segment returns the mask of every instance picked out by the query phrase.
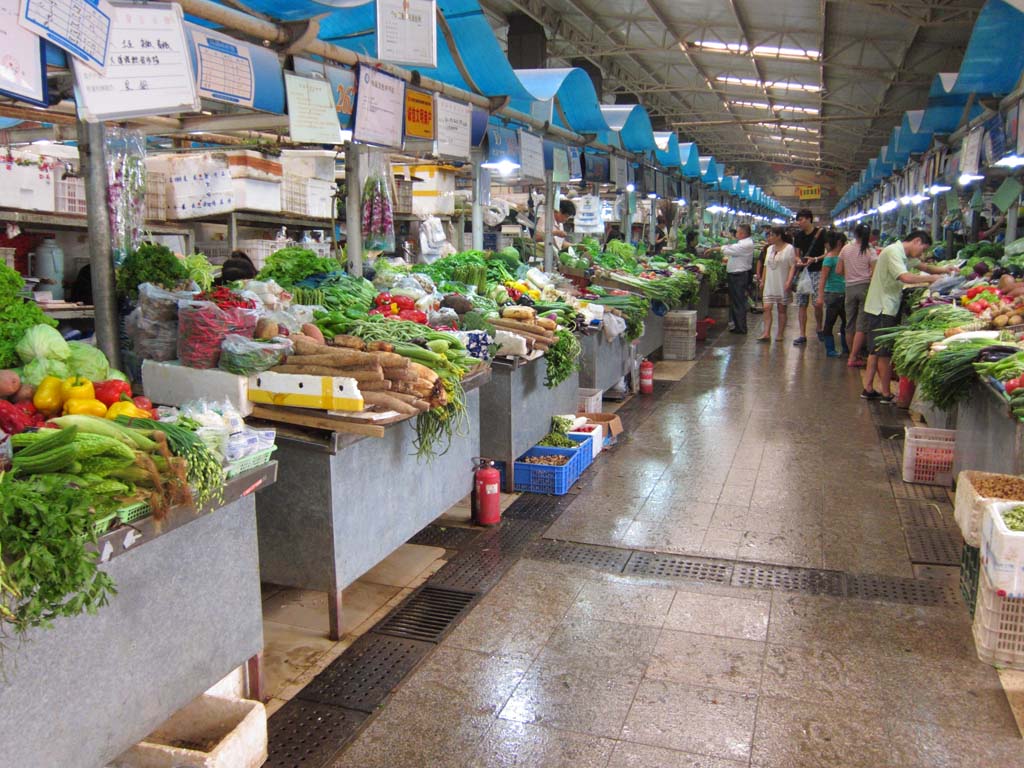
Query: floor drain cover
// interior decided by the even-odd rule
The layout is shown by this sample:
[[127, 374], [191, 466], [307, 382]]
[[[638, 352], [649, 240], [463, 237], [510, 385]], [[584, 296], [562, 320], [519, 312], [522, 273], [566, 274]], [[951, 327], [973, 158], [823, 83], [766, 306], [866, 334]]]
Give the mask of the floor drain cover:
[[911, 562], [916, 563], [939, 565], [959, 565], [963, 542], [958, 530], [953, 528], [939, 528], [912, 526], [904, 529], [906, 540]]
[[634, 552], [627, 563], [624, 573], [628, 575], [647, 576], [662, 578], [674, 578], [725, 584], [729, 582], [732, 572], [732, 565], [719, 562], [644, 552]]
[[428, 525], [410, 539], [408, 543], [429, 546], [442, 547], [448, 549], [460, 549], [472, 543], [483, 531], [478, 528], [467, 528], [456, 526], [448, 526]]
[[890, 479], [894, 497], [898, 499], [927, 500], [949, 503], [949, 496], [946, 487], [906, 483], [897, 477]]
[[380, 705], [391, 691], [434, 646], [432, 643], [382, 635], [372, 632], [362, 636], [300, 692], [296, 696], [304, 700], [371, 713]]
[[877, 424], [877, 429], [880, 439], [893, 442], [897, 441], [902, 441], [905, 437], [905, 432], [903, 426], [896, 426]]
[[960, 597], [954, 588], [936, 581], [905, 578], [862, 575], [850, 575], [847, 580], [847, 597], [869, 600], [876, 600], [926, 606], [960, 604]]
[[532, 520], [546, 522], [552, 522], [566, 507], [567, 503], [562, 502], [562, 497], [533, 494], [523, 494], [506, 509], [502, 514], [503, 518], [523, 520]]
[[352, 738], [367, 716], [363, 713], [320, 704], [296, 698], [288, 702], [268, 720], [269, 757], [262, 768], [321, 768], [330, 763], [338, 753]]
[[951, 505], [940, 503], [936, 501], [915, 501], [898, 499], [896, 501], [901, 523], [905, 528], [918, 527], [945, 529], [956, 526]]
[[469, 607], [477, 597], [475, 593], [427, 585], [412, 594], [375, 628], [374, 632], [410, 639], [432, 642], [438, 642]]
[[538, 538], [550, 523], [535, 520], [507, 519], [502, 521], [500, 525], [489, 531], [476, 543], [479, 549], [495, 549], [506, 555], [518, 552], [527, 546], [533, 539]]
[[526, 552], [525, 556], [533, 559], [553, 561], [620, 573], [631, 556], [631, 551], [612, 548], [550, 540], [542, 540], [534, 543]]
[[845, 574], [836, 571], [809, 569], [751, 564], [736, 564], [732, 580], [732, 586], [771, 589], [837, 596], [845, 596]]
[[512, 561], [505, 557], [499, 548], [468, 548], [460, 551], [428, 580], [429, 585], [481, 593], [485, 592], [496, 584]]

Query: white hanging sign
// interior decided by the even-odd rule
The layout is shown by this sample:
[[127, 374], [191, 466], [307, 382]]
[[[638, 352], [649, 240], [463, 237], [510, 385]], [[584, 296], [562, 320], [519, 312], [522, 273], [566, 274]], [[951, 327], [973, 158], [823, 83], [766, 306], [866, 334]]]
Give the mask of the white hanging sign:
[[568, 183], [570, 180], [569, 163], [568, 151], [562, 147], [554, 147], [552, 151], [552, 179], [554, 183]]
[[0, 0], [0, 52], [0, 94], [41, 106], [48, 106], [44, 43], [37, 35], [18, 24], [19, 12], [18, 0]]
[[611, 180], [616, 189], [624, 189], [628, 183], [628, 164], [626, 159], [615, 155], [610, 155], [611, 176]]
[[543, 139], [520, 128], [519, 134], [520, 152], [520, 161], [521, 165], [520, 176], [527, 179], [541, 180], [545, 179], [545, 171], [543, 149]]
[[100, 72], [104, 72], [112, 45], [114, 9], [107, 0], [22, 0], [19, 21], [21, 26], [67, 51], [84, 63]]
[[960, 162], [960, 174], [977, 175], [980, 163], [980, 154], [983, 136], [983, 132], [980, 126], [971, 130], [963, 140]]
[[293, 141], [304, 143], [337, 144], [341, 142], [341, 131], [336, 112], [332, 87], [326, 80], [298, 75], [290, 72], [285, 72], [285, 84], [290, 135]]
[[402, 80], [367, 66], [359, 66], [357, 97], [353, 136], [356, 141], [392, 148], [401, 148], [403, 144], [406, 83]]
[[471, 151], [471, 135], [472, 109], [470, 105], [448, 99], [438, 95], [436, 99], [435, 113], [436, 117], [436, 154], [441, 157], [469, 160]]
[[197, 58], [197, 83], [201, 97], [252, 107], [255, 91], [255, 77], [252, 59], [248, 46], [219, 33], [196, 25], [189, 25], [195, 46]]
[[183, 23], [181, 7], [176, 4], [153, 4], [143, 6], [132, 5], [113, 6], [114, 12], [106, 74], [101, 74], [75, 61], [76, 97], [80, 116], [87, 121], [110, 120], [138, 116], [200, 111], [200, 102], [196, 90]]
[[435, 68], [437, 64], [436, 12], [436, 0], [377, 0], [377, 55], [380, 60], [398, 64]]

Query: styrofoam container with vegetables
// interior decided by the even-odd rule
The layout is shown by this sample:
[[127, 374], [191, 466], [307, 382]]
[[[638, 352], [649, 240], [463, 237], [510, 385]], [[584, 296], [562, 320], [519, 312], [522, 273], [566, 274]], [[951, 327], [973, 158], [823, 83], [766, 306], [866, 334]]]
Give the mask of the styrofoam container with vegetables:
[[973, 547], [981, 547], [981, 529], [988, 503], [1021, 500], [1017, 503], [1024, 503], [1024, 478], [1011, 475], [965, 470], [960, 472], [957, 479], [954, 516], [966, 543]]
[[988, 504], [982, 526], [982, 565], [992, 586], [1006, 597], [1024, 597], [1024, 502], [996, 502]]

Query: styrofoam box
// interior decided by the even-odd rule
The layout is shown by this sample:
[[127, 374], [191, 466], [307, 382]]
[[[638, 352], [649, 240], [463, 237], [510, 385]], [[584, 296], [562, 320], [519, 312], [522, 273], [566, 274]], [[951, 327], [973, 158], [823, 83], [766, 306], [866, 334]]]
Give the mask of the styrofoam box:
[[278, 158], [270, 158], [255, 150], [227, 150], [225, 154], [228, 160], [230, 172], [233, 178], [241, 178], [280, 182], [283, 174], [282, 164]]
[[580, 432], [570, 431], [566, 434], [579, 438], [592, 437], [592, 456], [596, 459], [603, 449], [604, 445], [604, 433], [601, 425], [593, 425], [592, 431], [586, 432]]
[[1024, 532], [1011, 531], [1006, 525], [1002, 514], [1015, 507], [1022, 506], [1022, 502], [996, 502], [987, 504], [982, 526], [982, 544], [981, 553], [982, 565], [990, 582], [995, 589], [1002, 591], [1009, 597], [1024, 597]]
[[180, 155], [158, 155], [146, 158], [147, 171], [165, 174], [167, 194], [166, 208], [168, 219], [187, 219], [229, 212], [236, 208], [231, 174], [226, 157], [223, 153], [192, 153]]
[[185, 706], [143, 740], [120, 755], [111, 764], [112, 768], [177, 768], [182, 765], [191, 768], [259, 768], [268, 758], [267, 716], [264, 705], [257, 701], [203, 695]]
[[328, 150], [282, 150], [281, 157], [282, 173], [298, 175], [307, 178], [334, 182], [336, 178], [336, 152]]
[[233, 177], [232, 184], [235, 206], [237, 210], [281, 212], [282, 197], [281, 192], [282, 185], [280, 181], [269, 181], [251, 178], [245, 178]]
[[142, 365], [143, 386], [145, 394], [155, 405], [179, 406], [188, 401], [202, 399], [217, 401], [228, 400], [244, 417], [252, 413], [252, 405], [248, 399], [248, 378], [216, 369], [195, 369], [184, 366], [176, 361], [162, 362], [147, 360]]
[[394, 166], [394, 172], [423, 180], [413, 184], [413, 214], [418, 216], [435, 215], [454, 215], [455, 173], [453, 169], [431, 165], [416, 165], [412, 166]]
[[[56, 171], [48, 159], [26, 153], [0, 151], [0, 206], [25, 210], [51, 212], [55, 211], [55, 177]], [[27, 165], [18, 165], [18, 160], [31, 163]]]

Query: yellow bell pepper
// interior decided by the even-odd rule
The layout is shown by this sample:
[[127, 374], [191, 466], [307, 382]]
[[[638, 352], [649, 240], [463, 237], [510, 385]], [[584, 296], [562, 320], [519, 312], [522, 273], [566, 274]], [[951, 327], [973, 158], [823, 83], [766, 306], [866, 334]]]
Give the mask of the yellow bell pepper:
[[115, 403], [108, 408], [106, 412], [106, 418], [110, 419], [114, 419], [120, 416], [126, 416], [130, 418], [137, 418], [152, 419], [152, 415], [150, 412], [137, 407], [134, 403], [129, 400], [122, 400]]
[[47, 376], [39, 384], [33, 397], [33, 404], [36, 409], [48, 417], [55, 416], [60, 413], [63, 400], [61, 394], [62, 382], [60, 378], [53, 376]]
[[104, 417], [107, 413], [107, 408], [100, 400], [85, 398], [73, 398], [64, 402], [63, 409], [63, 415], [88, 415], [98, 417]]
[[64, 380], [61, 385], [61, 396], [63, 401], [67, 401], [73, 399], [95, 399], [95, 392], [92, 382], [80, 376], [72, 376]]

